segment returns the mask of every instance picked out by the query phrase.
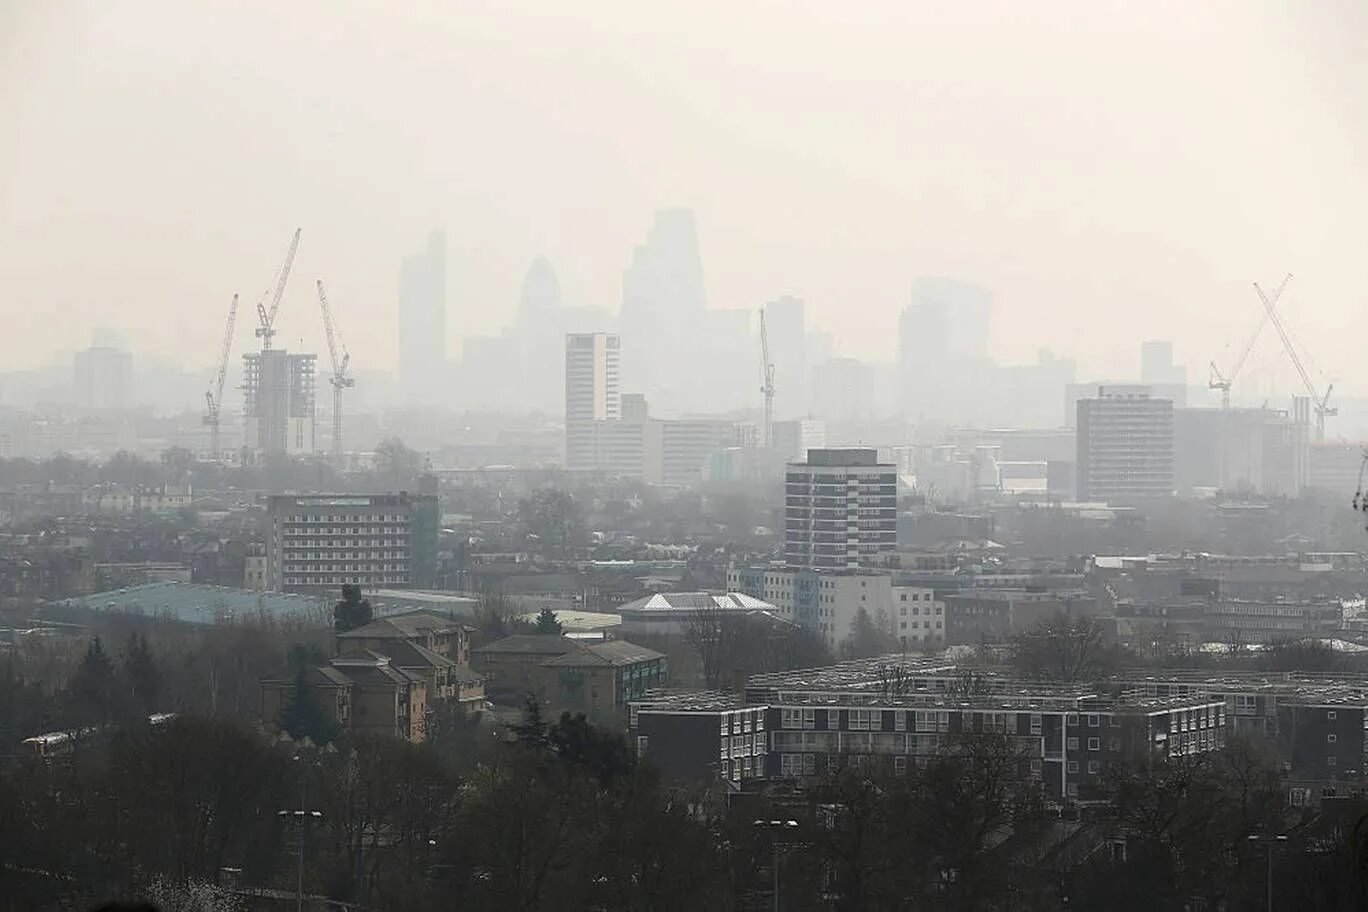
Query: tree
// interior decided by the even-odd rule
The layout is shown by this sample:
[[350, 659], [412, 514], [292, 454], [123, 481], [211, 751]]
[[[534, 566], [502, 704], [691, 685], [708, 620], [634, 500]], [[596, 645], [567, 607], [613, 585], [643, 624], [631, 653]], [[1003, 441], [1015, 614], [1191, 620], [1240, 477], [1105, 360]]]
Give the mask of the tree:
[[325, 744], [334, 740], [340, 735], [340, 727], [321, 704], [309, 680], [311, 670], [302, 664], [296, 671], [289, 699], [280, 715], [280, 725], [293, 739], [300, 740], [306, 737], [317, 744]]
[[100, 639], [97, 635], [89, 643], [85, 654], [68, 684], [67, 697], [73, 721], [83, 725], [100, 724], [113, 722], [122, 709], [114, 666]]
[[532, 628], [527, 622], [519, 617], [517, 607], [507, 595], [488, 588], [480, 593], [472, 618], [476, 629], [472, 639], [472, 646], [481, 646], [513, 634], [527, 632]]
[[537, 616], [535, 624], [535, 632], [540, 635], [562, 635], [563, 627], [556, 614], [550, 607], [544, 607]]
[[860, 607], [852, 619], [849, 633], [841, 645], [841, 653], [848, 658], [866, 658], [896, 652], [899, 648], [899, 640], [884, 626], [880, 626], [864, 607]]
[[375, 454], [377, 469], [381, 477], [389, 481], [395, 489], [401, 489], [413, 484], [426, 465], [426, 459], [421, 453], [410, 448], [399, 437], [390, 437], [377, 444]]
[[1012, 643], [1012, 657], [1017, 669], [1027, 675], [1069, 682], [1098, 678], [1115, 662], [1115, 653], [1105, 643], [1101, 626], [1092, 617], [1071, 618], [1061, 613], [1014, 637]]
[[157, 711], [162, 689], [162, 673], [150, 650], [145, 636], [132, 634], [123, 657], [123, 672], [133, 701], [142, 714], [147, 714]]
[[529, 540], [535, 540], [541, 553], [548, 558], [565, 558], [581, 541], [584, 533], [582, 511], [572, 495], [558, 488], [542, 488], [518, 503], [518, 518]]
[[344, 584], [342, 588], [342, 599], [334, 607], [334, 628], [336, 633], [344, 633], [366, 625], [373, 620], [373, 610], [368, 600], [363, 598], [360, 585]]

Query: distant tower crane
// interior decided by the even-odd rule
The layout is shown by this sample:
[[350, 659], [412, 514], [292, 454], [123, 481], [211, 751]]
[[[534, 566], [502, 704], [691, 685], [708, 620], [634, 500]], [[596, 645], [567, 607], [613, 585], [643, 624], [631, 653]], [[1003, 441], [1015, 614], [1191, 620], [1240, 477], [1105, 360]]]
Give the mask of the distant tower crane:
[[275, 320], [300, 241], [302, 229], [296, 229], [291, 242], [285, 259], [278, 273], [269, 310], [266, 306], [266, 293], [256, 305], [259, 323], [254, 335], [262, 339], [262, 351], [270, 350], [275, 331]]
[[761, 390], [764, 396], [763, 439], [763, 447], [770, 449], [774, 447], [773, 430], [773, 411], [775, 366], [770, 357], [765, 316], [765, 311], [762, 307], [759, 312], [760, 320], [760, 333], [762, 349], [763, 383]]
[[1328, 405], [1334, 387], [1333, 383], [1328, 385], [1324, 394], [1319, 394], [1275, 309], [1277, 297], [1292, 275], [1288, 274], [1272, 296], [1267, 295], [1258, 284], [1254, 282], [1254, 287], [1283, 343], [1285, 349], [1297, 372], [1313, 404], [1313, 408], [1316, 415], [1316, 440], [1324, 441], [1326, 416], [1337, 416], [1338, 410]]
[[214, 460], [218, 460], [220, 453], [220, 422], [222, 398], [238, 305], [239, 297], [236, 293], [232, 299], [217, 364], [217, 370], [210, 389], [205, 394], [207, 409], [203, 420], [210, 428], [210, 451]]
[[[328, 380], [333, 388], [333, 451], [335, 456], [340, 458], [342, 454], [342, 390], [355, 386], [355, 379], [347, 375], [350, 357], [344, 346], [339, 346], [333, 318], [323, 282], [320, 278], [317, 282], [318, 299], [323, 320], [332, 368], [332, 374]], [[341, 354], [339, 359], [339, 347], [341, 347]]]
[[1270, 304], [1266, 308], [1249, 340], [1228, 374], [1224, 376], [1214, 361], [1210, 362], [1211, 377], [1207, 386], [1211, 389], [1220, 389], [1222, 397], [1222, 407], [1228, 409], [1230, 405], [1232, 385], [1260, 336], [1264, 327], [1268, 323], [1285, 288], [1291, 277], [1289, 273], [1269, 297]]

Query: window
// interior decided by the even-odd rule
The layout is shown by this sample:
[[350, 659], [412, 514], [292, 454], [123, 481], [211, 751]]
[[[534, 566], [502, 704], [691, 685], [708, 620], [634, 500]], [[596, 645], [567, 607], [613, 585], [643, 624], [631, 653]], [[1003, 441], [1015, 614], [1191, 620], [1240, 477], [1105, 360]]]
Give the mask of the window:
[[796, 777], [801, 774], [802, 754], [785, 754], [781, 755], [781, 775], [785, 777]]
[[1326, 739], [1328, 743], [1332, 743], [1332, 744], [1337, 742], [1337, 734], [1328, 734]]
[[815, 709], [808, 708], [803, 710], [803, 728], [811, 730], [815, 728]]
[[1078, 725], [1079, 719], [1078, 714], [1074, 713], [1068, 713], [1066, 719], [1066, 724], [1070, 726], [1074, 726]]
[[1119, 728], [1121, 726], [1121, 722], [1120, 717], [1116, 716], [1110, 716], [1110, 723], [1111, 727], [1115, 728]]
[[1100, 726], [1100, 717], [1096, 714], [1089, 714], [1087, 717], [1087, 723], [1089, 727], [1096, 728]]
[[1066, 746], [1068, 750], [1079, 750], [1079, 738], [1075, 737], [1069, 737], [1067, 740]]
[[644, 757], [647, 753], [649, 742], [648, 736], [638, 736], [636, 739], [636, 748], [638, 757]]
[[[782, 719], [781, 724], [784, 729], [797, 729], [802, 727], [802, 710], [786, 708], [782, 710]], [[727, 733], [727, 720], [725, 715], [722, 720], [722, 731]]]
[[1071, 774], [1075, 774], [1079, 772], [1079, 762], [1077, 761], [1071, 760], [1067, 762], [1067, 772]]
[[1088, 739], [1088, 751], [1097, 751], [1101, 749], [1100, 738], [1092, 737]]
[[629, 728], [637, 728], [639, 725], [639, 706], [635, 704], [631, 704], [629, 711]]
[[1327, 767], [1335, 767], [1337, 764], [1337, 757], [1333, 755], [1329, 755], [1326, 759], [1326, 763]]
[[1326, 712], [1326, 716], [1327, 720], [1336, 721], [1337, 715], [1336, 711], [1331, 710]]
[[1039, 714], [1031, 714], [1030, 719], [1030, 735], [1040, 735], [1042, 728], [1042, 716]]
[[1088, 773], [1096, 775], [1100, 772], [1100, 761], [1088, 761]]
[[894, 756], [894, 773], [898, 776], [902, 776], [906, 774], [907, 766], [907, 756]]
[[816, 771], [816, 758], [815, 754], [804, 754], [802, 762], [803, 775], [815, 775]]

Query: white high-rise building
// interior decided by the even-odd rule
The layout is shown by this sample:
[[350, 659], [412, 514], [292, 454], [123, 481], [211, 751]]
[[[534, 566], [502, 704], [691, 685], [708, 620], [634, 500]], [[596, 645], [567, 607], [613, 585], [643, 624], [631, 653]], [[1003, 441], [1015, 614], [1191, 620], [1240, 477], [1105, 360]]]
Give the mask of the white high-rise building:
[[1169, 399], [1153, 397], [1149, 387], [1142, 385], [1097, 386], [1095, 396], [1077, 400], [1076, 470], [1077, 494], [1079, 501], [1124, 502], [1137, 499], [1171, 496], [1174, 492], [1174, 403]]
[[621, 416], [620, 367], [621, 348], [619, 335], [603, 333], [568, 334], [565, 338], [565, 396], [566, 464], [569, 469], [592, 469], [597, 466], [595, 422], [620, 420]]

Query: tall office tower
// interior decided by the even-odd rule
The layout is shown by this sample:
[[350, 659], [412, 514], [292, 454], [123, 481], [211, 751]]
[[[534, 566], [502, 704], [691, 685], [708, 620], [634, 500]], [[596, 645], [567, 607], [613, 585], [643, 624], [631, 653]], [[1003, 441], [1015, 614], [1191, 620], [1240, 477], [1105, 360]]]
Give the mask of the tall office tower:
[[784, 296], [765, 304], [765, 312], [771, 359], [775, 366], [775, 412], [777, 418], [797, 418], [807, 414], [810, 406], [809, 375], [805, 306], [802, 299], [791, 296]]
[[80, 407], [90, 409], [123, 409], [129, 407], [132, 383], [132, 356], [110, 334], [97, 331], [89, 348], [75, 353], [73, 363], [73, 376], [76, 401]]
[[707, 333], [699, 328], [705, 307], [701, 261], [693, 212], [684, 208], [659, 211], [645, 243], [634, 248], [632, 261], [623, 276], [623, 295], [619, 326], [628, 353], [623, 372], [633, 389], [640, 389], [658, 404], [664, 397], [671, 408], [679, 404], [667, 400], [680, 392], [677, 378], [686, 374], [686, 367], [708, 361]]
[[[516, 324], [509, 336], [516, 345], [517, 369], [510, 378], [514, 403], [517, 408], [553, 412], [563, 395], [560, 357], [566, 332], [577, 331], [574, 326], [567, 326], [562, 311], [561, 289], [554, 269], [545, 257], [539, 256], [532, 260], [521, 287]], [[508, 368], [506, 364], [501, 373], [508, 374]]]
[[405, 397], [410, 401], [427, 404], [439, 401], [443, 391], [447, 368], [446, 339], [446, 265], [445, 232], [435, 229], [430, 234], [426, 251], [402, 260], [399, 279], [399, 381]]
[[283, 350], [271, 349], [266, 351], [245, 353], [243, 357], [244, 385], [244, 447], [260, 456], [305, 455], [315, 452], [316, 354], [291, 354]]
[[1182, 385], [1186, 383], [1186, 368], [1174, 363], [1172, 342], [1165, 340], [1149, 340], [1141, 343], [1141, 382], [1147, 384], [1169, 384]]
[[621, 346], [619, 335], [605, 333], [567, 334], [565, 338], [565, 398], [566, 464], [569, 469], [592, 469], [596, 467], [596, 437], [595, 422], [621, 420], [620, 366]]
[[1076, 460], [1077, 497], [1081, 501], [1122, 502], [1148, 498], [1172, 496], [1174, 489], [1174, 408], [1172, 400], [1152, 397], [1148, 386], [1098, 386], [1094, 397], [1079, 399], [1077, 403]]
[[436, 494], [404, 494], [277, 496], [269, 497], [266, 586], [275, 591], [336, 591], [342, 584], [355, 583], [367, 588], [419, 588], [433, 585], [440, 514]]
[[908, 418], [929, 417], [961, 422], [974, 420], [984, 392], [982, 386], [991, 318], [992, 296], [988, 291], [969, 283], [947, 278], [923, 277], [913, 281], [911, 303], [901, 312], [899, 324], [899, 370], [903, 415]]
[[786, 474], [785, 534], [785, 562], [790, 567], [829, 570], [841, 570], [877, 564], [880, 555], [896, 549], [897, 478], [895, 465], [879, 463], [875, 448], [809, 449], [806, 462], [788, 463]]

